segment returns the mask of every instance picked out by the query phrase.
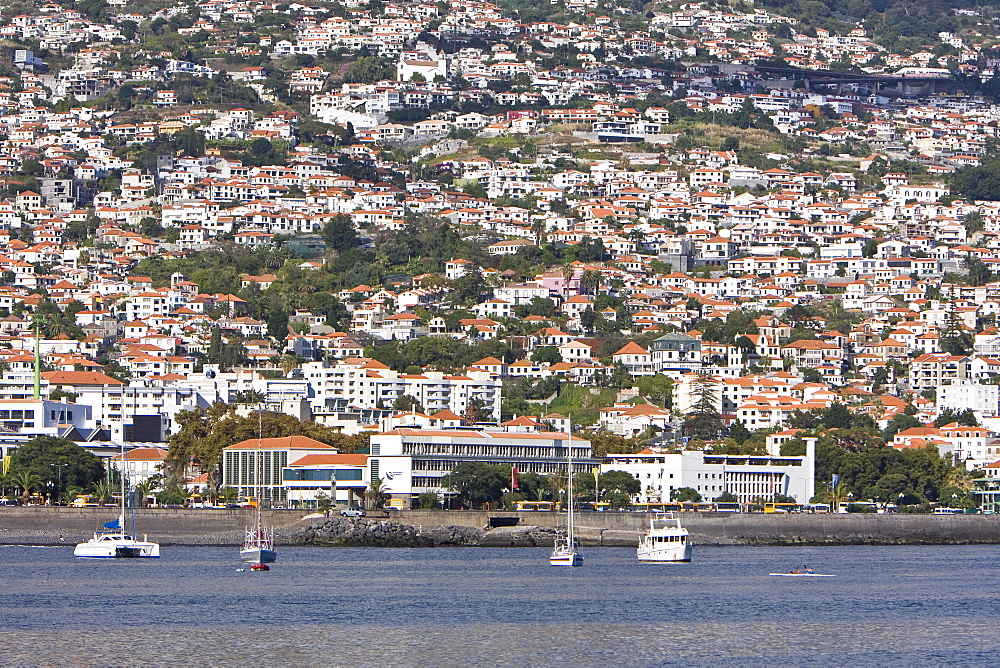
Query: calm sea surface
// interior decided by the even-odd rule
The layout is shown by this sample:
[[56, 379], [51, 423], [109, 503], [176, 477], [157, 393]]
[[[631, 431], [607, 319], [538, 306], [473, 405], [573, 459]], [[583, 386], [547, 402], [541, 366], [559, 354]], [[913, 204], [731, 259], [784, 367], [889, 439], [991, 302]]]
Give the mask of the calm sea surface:
[[[577, 569], [549, 567], [544, 549], [353, 549], [283, 548], [270, 573], [237, 572], [236, 548], [164, 548], [161, 560], [78, 560], [68, 548], [0, 547], [0, 665], [120, 666], [191, 665], [309, 665], [434, 666], [495, 665], [535, 666], [754, 665], [998, 665], [1000, 661], [1000, 610], [996, 572], [1000, 546], [948, 547], [697, 548], [692, 564], [639, 564], [632, 549], [584, 549], [587, 565]], [[835, 578], [774, 578], [766, 574], [805, 566]]]

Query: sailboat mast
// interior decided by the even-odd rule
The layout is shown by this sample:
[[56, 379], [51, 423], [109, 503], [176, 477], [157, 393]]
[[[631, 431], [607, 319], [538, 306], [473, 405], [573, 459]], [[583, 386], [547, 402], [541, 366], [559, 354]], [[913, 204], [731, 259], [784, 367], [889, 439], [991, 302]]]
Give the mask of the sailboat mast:
[[121, 510], [119, 523], [122, 531], [125, 530], [125, 468], [125, 461], [126, 453], [124, 440], [124, 436], [123, 439], [121, 449], [121, 466], [119, 472], [121, 487]]
[[261, 406], [258, 411], [258, 443], [256, 460], [257, 460], [256, 482], [257, 510], [257, 539], [259, 544], [261, 540], [261, 536], [263, 528], [262, 513], [262, 491], [261, 480], [263, 471], [262, 434], [262, 419], [263, 409]]
[[567, 469], [568, 485], [567, 483], [568, 506], [567, 529], [569, 547], [573, 548], [574, 538], [573, 503], [573, 483], [572, 460], [572, 446], [573, 442], [572, 425], [572, 418], [570, 413], [569, 417], [568, 436], [568, 448]]

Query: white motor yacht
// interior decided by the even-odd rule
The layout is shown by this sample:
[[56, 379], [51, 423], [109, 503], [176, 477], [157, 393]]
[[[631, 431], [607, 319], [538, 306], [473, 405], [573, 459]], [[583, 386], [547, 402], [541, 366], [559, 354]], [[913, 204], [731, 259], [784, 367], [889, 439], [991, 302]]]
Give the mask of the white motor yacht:
[[689, 532], [681, 526], [680, 518], [673, 512], [667, 513], [656, 513], [650, 521], [650, 528], [641, 536], [637, 550], [637, 556], [640, 561], [659, 562], [690, 562], [692, 548], [689, 538]]

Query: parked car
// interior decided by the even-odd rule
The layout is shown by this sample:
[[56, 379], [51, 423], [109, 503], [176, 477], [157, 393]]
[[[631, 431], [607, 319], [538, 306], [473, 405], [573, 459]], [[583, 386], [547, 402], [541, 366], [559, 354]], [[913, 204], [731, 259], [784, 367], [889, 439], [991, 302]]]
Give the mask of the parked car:
[[366, 512], [363, 508], [357, 507], [353, 507], [349, 508], [340, 510], [340, 515], [346, 517], [366, 517]]

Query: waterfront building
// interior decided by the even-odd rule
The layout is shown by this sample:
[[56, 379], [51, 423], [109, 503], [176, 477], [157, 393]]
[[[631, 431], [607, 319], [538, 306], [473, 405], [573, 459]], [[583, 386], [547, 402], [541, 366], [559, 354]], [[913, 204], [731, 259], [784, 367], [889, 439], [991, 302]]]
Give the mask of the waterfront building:
[[[305, 436], [291, 436], [278, 438], [248, 439], [223, 449], [223, 486], [233, 487], [241, 498], [256, 497], [255, 487], [259, 484], [263, 500], [273, 503], [284, 503], [287, 498], [287, 490], [283, 477], [283, 472], [290, 462], [295, 462], [309, 455], [324, 455], [337, 454], [337, 449]], [[329, 478], [325, 481], [329, 488]]]
[[991, 514], [1000, 514], [1000, 461], [995, 461], [982, 467], [984, 477], [973, 480], [975, 487], [970, 493], [976, 500], [976, 505], [982, 513]]
[[370, 479], [368, 454], [317, 454], [313, 453], [298, 458], [282, 470], [282, 482], [289, 507], [315, 508], [319, 499], [323, 496], [338, 504], [355, 505], [362, 501]]
[[735, 496], [742, 503], [750, 503], [762, 498], [769, 499], [778, 494], [792, 497], [804, 504], [814, 495], [815, 444], [809, 439], [806, 456], [748, 455], [725, 455], [704, 451], [667, 452], [659, 448], [647, 448], [635, 454], [608, 454], [601, 466], [601, 471], [624, 471], [637, 479], [641, 485], [640, 491], [632, 501], [639, 503], [658, 503], [671, 501], [671, 492], [683, 488], [693, 488], [708, 502], [727, 492]]
[[576, 473], [588, 472], [600, 462], [592, 458], [590, 441], [573, 437], [564, 432], [517, 432], [469, 429], [449, 429], [441, 430], [398, 428], [391, 431], [372, 436], [369, 469], [371, 480], [382, 479], [387, 492], [394, 498], [411, 499], [426, 491], [436, 492], [443, 500], [452, 494], [440, 480], [462, 462], [478, 462], [516, 467], [519, 473], [530, 472], [547, 475], [564, 475], [569, 446], [572, 442], [573, 467]]

